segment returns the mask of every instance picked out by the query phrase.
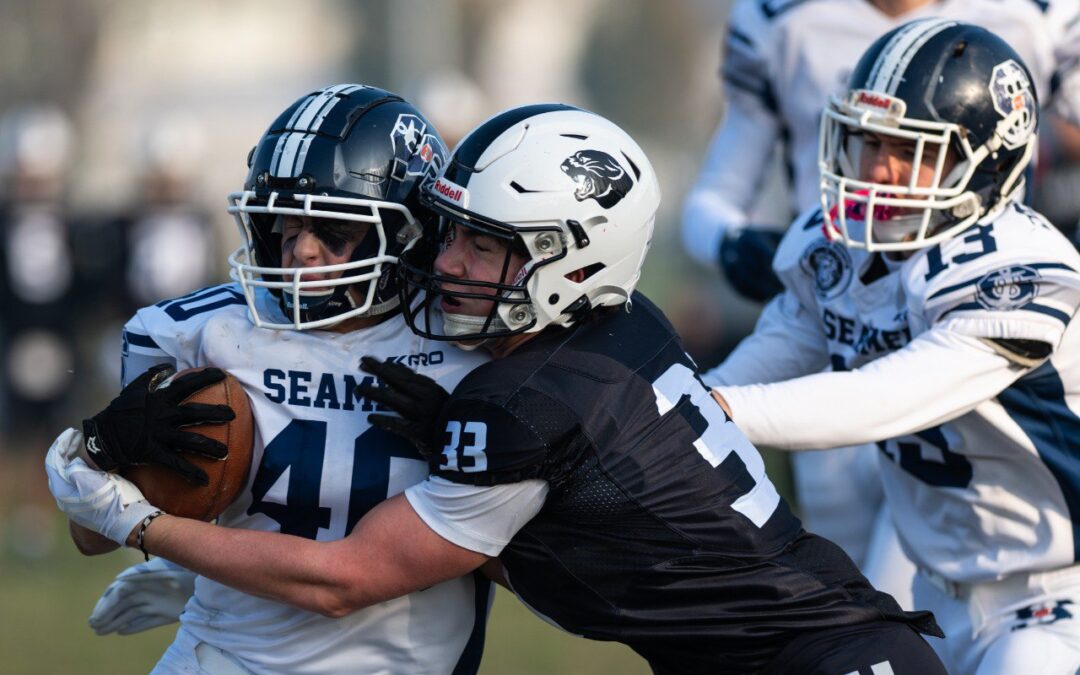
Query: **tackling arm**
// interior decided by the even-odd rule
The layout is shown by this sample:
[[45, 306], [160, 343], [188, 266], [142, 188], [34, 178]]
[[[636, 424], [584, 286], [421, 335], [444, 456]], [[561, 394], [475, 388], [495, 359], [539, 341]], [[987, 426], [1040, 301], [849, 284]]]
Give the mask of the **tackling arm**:
[[[367, 514], [344, 540], [322, 542], [276, 533], [226, 528], [188, 519], [166, 516], [155, 519], [145, 532], [144, 547], [151, 553], [166, 558], [194, 572], [247, 593], [272, 599], [331, 617], [341, 617], [359, 609], [435, 585], [471, 572], [486, 563], [490, 557], [450, 543], [426, 525], [402, 494], [385, 501]], [[127, 545], [134, 545], [137, 532], [133, 531]]]
[[919, 336], [905, 347], [854, 370], [816, 374], [774, 384], [718, 387], [718, 391], [729, 404], [739, 427], [753, 443], [789, 450], [856, 445], [910, 434], [954, 419], [1001, 392], [1028, 370], [991, 348], [985, 341], [935, 328]]

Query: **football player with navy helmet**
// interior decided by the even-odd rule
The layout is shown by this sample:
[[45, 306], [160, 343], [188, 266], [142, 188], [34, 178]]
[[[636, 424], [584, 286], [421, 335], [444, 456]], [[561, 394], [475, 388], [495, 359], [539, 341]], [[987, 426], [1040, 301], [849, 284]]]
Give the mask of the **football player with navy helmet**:
[[[1075, 125], [1080, 123], [1080, 3], [1075, 0], [1007, 0], [987, 3], [982, 0], [737, 0], [730, 11], [720, 71], [725, 102], [724, 117], [705, 156], [698, 179], [684, 202], [682, 230], [685, 251], [701, 264], [720, 267], [732, 286], [744, 296], [764, 303], [783, 288], [770, 265], [790, 218], [788, 213], [761, 213], [753, 206], [769, 180], [773, 156], [780, 155], [788, 185], [790, 217], [819, 203], [818, 133], [822, 112], [830, 96], [844, 91], [855, 63], [875, 39], [910, 20], [938, 16], [979, 24], [1007, 40], [1027, 64], [1042, 108]], [[858, 445], [791, 457], [796, 501], [806, 527], [840, 543], [877, 587], [885, 589], [906, 604], [902, 587], [909, 585], [914, 569], [897, 548], [881, 486], [875, 484], [875, 449]]]
[[[237, 376], [251, 401], [256, 430], [252, 464], [246, 487], [212, 527], [222, 533], [270, 533], [284, 541], [342, 544], [368, 510], [427, 476], [429, 466], [410, 444], [369, 424], [366, 413], [375, 405], [354, 393], [364, 378], [357, 368], [361, 355], [402, 361], [449, 387], [486, 358], [419, 338], [411, 332], [401, 315], [395, 261], [422, 233], [427, 212], [417, 202], [418, 193], [442, 165], [446, 152], [439, 135], [419, 110], [395, 94], [365, 85], [341, 84], [306, 94], [278, 115], [251, 153], [244, 189], [228, 197], [244, 243], [229, 257], [234, 281], [141, 309], [124, 327], [124, 390], [114, 403], [84, 424], [84, 435], [69, 429], [50, 453], [47, 466], [54, 495], [66, 505], [91, 491], [89, 510], [70, 514], [78, 525], [109, 507], [106, 486], [120, 479], [91, 469], [78, 455], [84, 440], [96, 465], [113, 470], [132, 463], [171, 462], [167, 453], [177, 448], [209, 452], [203, 438], [167, 426], [184, 410], [139, 403], [156, 397], [144, 370], [166, 366], [177, 369], [206, 366]], [[479, 575], [461, 574], [339, 618], [319, 615], [207, 575], [198, 575], [156, 559], [122, 573], [96, 607], [90, 623], [99, 632], [135, 632], [180, 618], [180, 629], [154, 672], [471, 673], [478, 669], [492, 585]], [[113, 526], [105, 531], [118, 544], [156, 510], [135, 491], [113, 505]], [[146, 437], [153, 432], [171, 448], [151, 453]], [[80, 536], [86, 553], [111, 548]], [[247, 550], [248, 563], [261, 569], [271, 562]], [[337, 556], [335, 564], [367, 569], [362, 561]], [[203, 552], [225, 563], [224, 549], [208, 545]]]
[[768, 305], [754, 333], [707, 378], [728, 403], [736, 421], [754, 443], [793, 449], [875, 442], [883, 483], [904, 551], [919, 567], [913, 585], [915, 607], [934, 610], [948, 638], [932, 642], [952, 673], [1074, 673], [1080, 666], [1080, 626], [1071, 608], [1080, 600], [1078, 483], [1073, 458], [1080, 432], [1080, 255], [1060, 232], [1020, 201], [1040, 119], [1035, 83], [1022, 59], [1003, 39], [980, 27], [944, 19], [928, 19], [903, 25], [876, 41], [857, 64], [846, 93], [833, 98], [823, 117], [820, 147], [821, 205], [798, 218], [786, 236], [773, 263], [786, 292]]
[[329, 615], [344, 615], [483, 567], [504, 580], [532, 610], [575, 634], [628, 644], [659, 673], [846, 672], [942, 673], [941, 664], [919, 633], [939, 634], [930, 613], [904, 613], [892, 598], [873, 589], [837, 546], [803, 530], [768, 478], [761, 458], [709, 394], [663, 314], [635, 289], [652, 236], [660, 195], [657, 177], [642, 150], [624, 131], [598, 115], [557, 103], [513, 108], [481, 124], [462, 141], [439, 178], [424, 188], [425, 201], [440, 217], [439, 228], [402, 255], [404, 317], [421, 337], [451, 342], [496, 358], [472, 371], [448, 395], [438, 384], [398, 363], [366, 358], [364, 364], [385, 386], [361, 385], [361, 392], [400, 414], [373, 413], [371, 423], [406, 435], [431, 459], [434, 475], [371, 510], [344, 540], [317, 542], [263, 532], [232, 530], [164, 515], [130, 533], [130, 541], [220, 582]]

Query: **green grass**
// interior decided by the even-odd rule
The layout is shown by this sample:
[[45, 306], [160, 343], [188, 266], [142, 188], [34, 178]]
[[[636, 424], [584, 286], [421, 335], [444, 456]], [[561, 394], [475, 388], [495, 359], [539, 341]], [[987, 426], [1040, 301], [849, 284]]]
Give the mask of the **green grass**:
[[[14, 553], [15, 528], [8, 526], [0, 542], [0, 673], [15, 675], [53, 675], [57, 673], [107, 674], [148, 673], [172, 639], [176, 626], [163, 627], [132, 636], [95, 636], [86, 621], [99, 595], [117, 572], [141, 558], [136, 552], [124, 551], [92, 558], [81, 557], [66, 540], [66, 532], [58, 515], [53, 529], [56, 538], [51, 551], [34, 561]], [[622, 645], [589, 641], [565, 634], [535, 617], [509, 593], [500, 589], [490, 618], [487, 645], [481, 672], [487, 675], [525, 675], [586, 673], [600, 675], [643, 675], [650, 672], [644, 661]]]

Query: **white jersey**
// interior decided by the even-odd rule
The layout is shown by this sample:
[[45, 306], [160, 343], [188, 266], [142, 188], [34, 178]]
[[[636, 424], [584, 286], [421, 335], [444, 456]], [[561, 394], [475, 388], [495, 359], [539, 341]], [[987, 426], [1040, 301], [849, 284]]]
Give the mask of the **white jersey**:
[[[788, 290], [767, 308], [757, 330], [707, 382], [771, 381], [775, 384], [721, 387], [738, 425], [754, 443], [797, 449], [880, 441], [883, 484], [906, 554], [919, 565], [959, 582], [992, 580], [1017, 571], [1054, 569], [1080, 561], [1080, 472], [1075, 465], [1080, 439], [1080, 254], [1043, 217], [1013, 202], [952, 240], [919, 251], [902, 263], [826, 241], [819, 209], [798, 219], [781, 244], [773, 266]], [[1054, 348], [1050, 357], [1034, 364], [1014, 355], [1006, 358], [992, 339], [1039, 341]], [[796, 354], [779, 356], [785, 334]], [[827, 361], [840, 373], [813, 374]], [[771, 360], [753, 372], [757, 360]]]
[[[369, 401], [357, 398], [353, 390], [368, 376], [358, 369], [361, 356], [398, 360], [433, 378], [449, 390], [486, 357], [415, 336], [399, 315], [372, 327], [342, 334], [322, 331], [280, 331], [256, 328], [248, 319], [248, 309], [238, 284], [212, 287], [140, 310], [126, 325], [124, 335], [124, 378], [129, 381], [154, 363], [171, 362], [179, 369], [216, 365], [237, 377], [251, 400], [256, 427], [253, 463], [245, 491], [218, 519], [223, 526], [291, 534], [321, 541], [343, 539], [370, 508], [428, 476], [428, 466], [408, 443], [369, 425], [366, 414], [375, 408]], [[252, 671], [282, 673], [431, 673], [476, 672], [490, 595], [490, 583], [472, 574], [335, 619], [246, 594], [200, 576], [180, 623], [194, 636], [233, 655]], [[264, 317], [277, 311], [274, 299], [263, 291]]]
[[942, 16], [983, 26], [1003, 38], [1017, 51], [1031, 71], [1039, 102], [1075, 121], [1080, 121], [1080, 0], [941, 0], [891, 19], [867, 0], [737, 0], [731, 12], [722, 68], [727, 104], [725, 118], [710, 145], [698, 181], [685, 203], [683, 231], [685, 250], [712, 268], [724, 230], [746, 225], [747, 215], [766, 178], [769, 159], [775, 143], [784, 141], [784, 157], [793, 186], [793, 212], [801, 212], [819, 203], [818, 139], [821, 113], [831, 95], [843, 92], [857, 61], [876, 38], [908, 21], [929, 16]]

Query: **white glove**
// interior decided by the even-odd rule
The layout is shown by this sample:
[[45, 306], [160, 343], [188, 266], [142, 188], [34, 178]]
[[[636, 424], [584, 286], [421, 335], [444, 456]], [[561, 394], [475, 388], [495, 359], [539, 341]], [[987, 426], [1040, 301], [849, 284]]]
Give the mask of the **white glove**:
[[96, 634], [103, 635], [114, 633], [125, 635], [136, 633], [178, 621], [180, 615], [193, 592], [196, 574], [162, 558], [155, 558], [150, 561], [131, 566], [120, 573], [105, 591], [95, 606], [89, 618], [89, 624]]
[[131, 482], [119, 476], [90, 468], [78, 454], [83, 444], [82, 432], [69, 428], [60, 435], [49, 449], [45, 462], [50, 490], [60, 508], [70, 520], [86, 528], [100, 533], [123, 546], [130, 534], [146, 516], [159, 510], [147, 502], [139, 489]]

